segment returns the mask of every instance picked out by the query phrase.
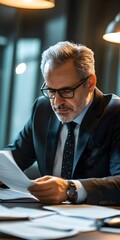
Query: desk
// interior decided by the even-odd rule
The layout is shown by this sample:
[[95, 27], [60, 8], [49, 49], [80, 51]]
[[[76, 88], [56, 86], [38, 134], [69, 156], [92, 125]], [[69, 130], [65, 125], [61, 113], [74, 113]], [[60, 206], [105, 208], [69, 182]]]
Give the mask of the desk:
[[[120, 238], [120, 234], [103, 233], [98, 231], [96, 231], [92, 232], [80, 233], [75, 236], [67, 238], [61, 239], [62, 240], [68, 240], [66, 239], [71, 240], [119, 240]], [[11, 202], [7, 203], [2, 203], [3, 206], [9, 207], [11, 207], [9, 208], [18, 206], [25, 207], [30, 207], [36, 209], [41, 209], [41, 204], [39, 202], [33, 203], [22, 203], [18, 201], [15, 203]], [[0, 240], [20, 240], [20, 238], [18, 238], [10, 236], [5, 236], [2, 234], [0, 234]]]

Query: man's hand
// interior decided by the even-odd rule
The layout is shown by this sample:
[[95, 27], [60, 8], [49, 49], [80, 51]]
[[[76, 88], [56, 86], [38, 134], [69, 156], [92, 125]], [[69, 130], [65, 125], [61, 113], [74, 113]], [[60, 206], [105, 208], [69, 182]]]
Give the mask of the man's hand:
[[50, 176], [46, 176], [39, 178], [35, 180], [34, 181], [35, 185], [31, 186], [29, 189], [30, 193], [40, 200], [41, 203], [56, 204], [58, 204], [64, 201], [66, 201], [67, 197], [68, 182], [65, 180], [61, 178]]

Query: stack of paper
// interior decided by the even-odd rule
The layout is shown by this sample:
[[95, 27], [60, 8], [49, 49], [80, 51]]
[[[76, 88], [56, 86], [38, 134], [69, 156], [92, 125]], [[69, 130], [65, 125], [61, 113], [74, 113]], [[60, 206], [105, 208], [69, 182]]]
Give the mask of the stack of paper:
[[14, 202], [20, 200], [22, 202], [38, 202], [38, 198], [37, 200], [33, 195], [28, 192], [25, 193], [25, 192], [16, 191], [11, 189], [2, 189], [1, 187], [0, 192], [0, 202], [10, 202], [10, 201]]
[[14, 236], [19, 237], [24, 239], [35, 240], [40, 239], [38, 240], [49, 239], [56, 239], [68, 237], [78, 234], [80, 232], [93, 231], [96, 229], [95, 225], [95, 221], [91, 220], [85, 220], [78, 218], [64, 216], [60, 215], [53, 211], [44, 210], [34, 210], [36, 209], [18, 207], [9, 209], [1, 206], [0, 211], [0, 232], [3, 233]]

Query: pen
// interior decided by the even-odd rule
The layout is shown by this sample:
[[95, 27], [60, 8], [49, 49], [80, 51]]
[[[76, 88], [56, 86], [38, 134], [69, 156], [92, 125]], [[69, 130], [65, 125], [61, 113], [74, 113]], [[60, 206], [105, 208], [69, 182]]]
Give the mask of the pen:
[[114, 216], [109, 217], [102, 219], [97, 219], [95, 223], [95, 224], [98, 230], [105, 227], [114, 228], [120, 228], [120, 215], [116, 215]]

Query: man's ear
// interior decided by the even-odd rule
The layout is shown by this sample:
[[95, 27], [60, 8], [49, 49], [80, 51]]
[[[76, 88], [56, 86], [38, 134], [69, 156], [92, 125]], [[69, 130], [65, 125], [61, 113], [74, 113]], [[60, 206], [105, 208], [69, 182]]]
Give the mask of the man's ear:
[[96, 85], [96, 80], [97, 82], [96, 77], [96, 75], [95, 74], [91, 74], [88, 80], [88, 84], [89, 92], [92, 92], [94, 89]]

